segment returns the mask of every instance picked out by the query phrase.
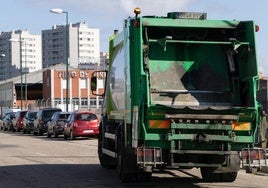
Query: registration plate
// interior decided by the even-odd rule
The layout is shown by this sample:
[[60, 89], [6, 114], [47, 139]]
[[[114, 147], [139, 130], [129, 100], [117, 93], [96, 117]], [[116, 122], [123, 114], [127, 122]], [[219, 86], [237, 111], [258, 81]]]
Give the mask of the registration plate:
[[83, 133], [93, 133], [95, 131], [91, 130], [84, 130]]

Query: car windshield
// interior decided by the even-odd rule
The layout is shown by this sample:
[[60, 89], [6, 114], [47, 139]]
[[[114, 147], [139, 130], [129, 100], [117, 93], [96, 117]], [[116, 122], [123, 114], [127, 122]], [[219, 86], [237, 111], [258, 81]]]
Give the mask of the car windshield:
[[21, 111], [21, 116], [26, 116], [24, 115], [28, 112], [26, 111], [22, 112]]
[[43, 119], [50, 119], [52, 116], [56, 111], [52, 110], [46, 110], [48, 111], [44, 111], [43, 117], [45, 118]]
[[69, 119], [67, 118], [71, 115], [69, 114], [60, 114], [59, 117], [59, 119], [64, 120]]
[[88, 121], [92, 120], [97, 119], [97, 116], [95, 114], [89, 113], [91, 114], [78, 114], [77, 116], [77, 120]]
[[35, 118], [35, 117], [37, 113], [38, 112], [29, 112], [28, 114], [28, 118]]

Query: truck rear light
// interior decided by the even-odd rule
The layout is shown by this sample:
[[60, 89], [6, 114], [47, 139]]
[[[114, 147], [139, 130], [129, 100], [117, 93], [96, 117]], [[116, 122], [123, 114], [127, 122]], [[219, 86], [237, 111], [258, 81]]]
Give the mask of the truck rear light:
[[247, 131], [251, 130], [251, 126], [250, 122], [233, 122], [232, 125], [232, 130], [239, 131]]
[[139, 21], [137, 20], [135, 20], [134, 23], [134, 27], [139, 27], [140, 25]]
[[258, 32], [259, 30], [259, 26], [257, 25], [255, 25], [255, 32]]
[[249, 149], [247, 150], [243, 150], [241, 153], [241, 158], [244, 159], [255, 160], [259, 160], [264, 158], [264, 152], [262, 150], [258, 149]]

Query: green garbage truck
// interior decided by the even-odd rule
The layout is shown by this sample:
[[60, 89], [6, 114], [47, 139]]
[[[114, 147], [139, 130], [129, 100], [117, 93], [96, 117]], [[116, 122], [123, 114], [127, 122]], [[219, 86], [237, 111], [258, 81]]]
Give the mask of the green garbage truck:
[[124, 183], [140, 179], [149, 179], [156, 170], [167, 169], [182, 169], [199, 168], [204, 181], [227, 182], [234, 181], [240, 168], [241, 152], [243, 148], [251, 148], [260, 142], [259, 129], [263, 117], [261, 107], [256, 100], [256, 93], [258, 89], [258, 70], [256, 54], [255, 33], [259, 28], [251, 21], [223, 20], [208, 20], [206, 13], [180, 12], [171, 12], [164, 16], [139, 16], [141, 9], [135, 8], [135, 15], [124, 20], [122, 32], [116, 32], [109, 38], [109, 60], [107, 64], [105, 87], [104, 93], [96, 92], [97, 73], [103, 71], [96, 71], [91, 80], [91, 91], [104, 97], [98, 144], [98, 154], [101, 165], [105, 168], [116, 168], [120, 178]]

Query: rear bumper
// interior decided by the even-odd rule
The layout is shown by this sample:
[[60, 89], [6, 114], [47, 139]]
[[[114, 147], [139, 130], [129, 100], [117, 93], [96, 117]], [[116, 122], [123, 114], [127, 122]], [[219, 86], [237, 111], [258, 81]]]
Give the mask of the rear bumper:
[[84, 137], [97, 135], [99, 134], [99, 130], [97, 126], [96, 128], [85, 129], [75, 128], [73, 130], [74, 135], [77, 136], [82, 136]]
[[32, 131], [34, 127], [34, 125], [32, 124], [25, 124], [27, 125], [23, 126], [23, 128], [29, 131]]
[[40, 133], [46, 133], [47, 131], [47, 127], [45, 126], [40, 126], [39, 129]]
[[60, 127], [62, 128], [56, 128], [54, 129], [56, 134], [63, 134], [64, 130], [64, 127]]

